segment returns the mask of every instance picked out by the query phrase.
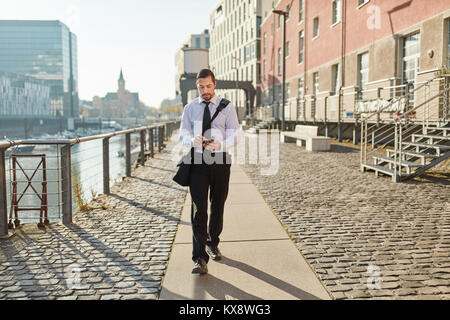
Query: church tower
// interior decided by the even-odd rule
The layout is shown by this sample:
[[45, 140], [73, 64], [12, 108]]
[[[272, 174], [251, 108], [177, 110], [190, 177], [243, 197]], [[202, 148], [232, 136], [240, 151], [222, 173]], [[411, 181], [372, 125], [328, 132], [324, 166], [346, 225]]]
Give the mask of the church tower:
[[118, 93], [123, 94], [125, 93], [125, 81], [123, 75], [122, 70], [121, 68], [120, 75], [118, 82]]

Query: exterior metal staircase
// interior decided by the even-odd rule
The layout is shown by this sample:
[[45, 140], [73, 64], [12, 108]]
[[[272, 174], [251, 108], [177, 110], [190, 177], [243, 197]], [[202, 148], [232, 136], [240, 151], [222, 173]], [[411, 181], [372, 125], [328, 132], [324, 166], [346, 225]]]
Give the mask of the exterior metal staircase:
[[[424, 83], [406, 94], [397, 98], [392, 103], [405, 98], [412, 103], [405, 104], [403, 112], [395, 118], [388, 121], [381, 122], [378, 115], [383, 112], [384, 108], [366, 117], [361, 120], [361, 171], [374, 171], [376, 175], [382, 174], [392, 177], [392, 181], [398, 182], [417, 177], [450, 157], [450, 148], [449, 95], [450, 85], [449, 76], [440, 76]], [[372, 145], [371, 150], [367, 151], [369, 138]], [[377, 114], [377, 121], [372, 117]], [[418, 113], [421, 119], [415, 118]], [[430, 90], [430, 86], [434, 86], [434, 90]], [[430, 96], [431, 91], [435, 93]]]

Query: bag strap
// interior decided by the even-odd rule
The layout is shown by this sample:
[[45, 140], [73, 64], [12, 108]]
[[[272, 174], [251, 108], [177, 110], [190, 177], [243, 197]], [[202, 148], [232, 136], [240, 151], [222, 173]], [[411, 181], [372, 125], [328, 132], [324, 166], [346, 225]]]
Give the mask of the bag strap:
[[230, 102], [230, 101], [224, 98], [223, 97], [219, 105], [216, 110], [216, 111], [211, 120], [211, 124], [212, 122], [224, 108], [226, 108]]

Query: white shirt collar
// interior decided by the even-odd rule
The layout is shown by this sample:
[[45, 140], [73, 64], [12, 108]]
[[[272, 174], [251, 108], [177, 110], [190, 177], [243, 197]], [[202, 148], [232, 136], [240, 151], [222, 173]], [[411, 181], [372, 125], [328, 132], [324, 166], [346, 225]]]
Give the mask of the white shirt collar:
[[[213, 98], [209, 101], [216, 106], [218, 106], [220, 102], [221, 99], [220, 98], [216, 93]], [[205, 100], [200, 96], [198, 98], [199, 104], [202, 104]]]

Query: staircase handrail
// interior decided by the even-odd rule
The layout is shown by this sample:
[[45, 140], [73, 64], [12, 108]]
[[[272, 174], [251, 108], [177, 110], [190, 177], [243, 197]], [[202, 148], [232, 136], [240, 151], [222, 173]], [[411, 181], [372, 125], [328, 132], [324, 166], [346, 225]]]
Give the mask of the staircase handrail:
[[[369, 116], [365, 117], [361, 117], [357, 120], [361, 123], [365, 122], [366, 121], [374, 116], [379, 114], [384, 111], [384, 110], [400, 100], [406, 96], [413, 93], [418, 90], [429, 84], [430, 82], [445, 79], [441, 76], [438, 76], [423, 83], [419, 86], [413, 89], [412, 91], [400, 96], [393, 99], [390, 103], [383, 107], [379, 110], [370, 114]], [[408, 113], [412, 111], [411, 109]]]

